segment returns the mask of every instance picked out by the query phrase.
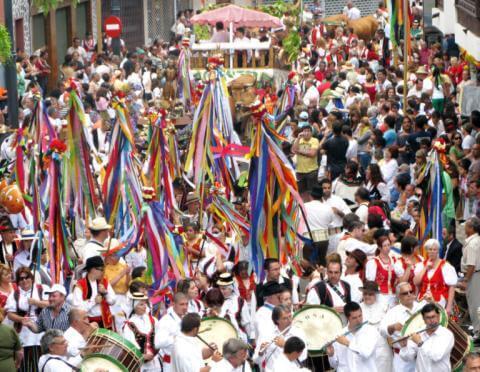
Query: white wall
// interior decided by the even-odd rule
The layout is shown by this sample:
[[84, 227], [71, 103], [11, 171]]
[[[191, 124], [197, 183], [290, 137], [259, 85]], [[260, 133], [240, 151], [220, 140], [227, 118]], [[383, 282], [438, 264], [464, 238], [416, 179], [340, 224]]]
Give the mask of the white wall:
[[457, 18], [457, 13], [455, 5], [455, 0], [444, 0], [444, 9], [443, 11], [437, 8], [432, 8], [432, 14], [439, 13], [441, 16], [433, 18], [433, 25], [445, 34], [455, 34], [455, 40], [457, 44], [468, 51], [476, 60], [480, 60], [480, 35], [475, 35], [470, 31], [464, 32], [465, 27], [455, 21]]

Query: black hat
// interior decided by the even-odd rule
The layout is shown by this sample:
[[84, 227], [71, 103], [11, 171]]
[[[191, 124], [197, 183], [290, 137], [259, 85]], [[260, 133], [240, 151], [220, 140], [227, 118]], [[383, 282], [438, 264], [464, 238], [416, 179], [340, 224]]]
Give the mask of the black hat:
[[283, 292], [283, 289], [281, 285], [277, 282], [273, 281], [269, 281], [264, 285], [263, 296], [266, 297], [281, 293]]
[[234, 284], [233, 278], [232, 274], [228, 273], [223, 273], [221, 274], [220, 274], [219, 278], [216, 282], [217, 285], [220, 286], [229, 286]]
[[313, 198], [322, 198], [323, 196], [323, 189], [321, 185], [317, 184], [316, 185], [315, 184], [310, 192], [310, 193]]
[[86, 262], [84, 270], [88, 272], [89, 270], [93, 268], [98, 268], [106, 266], [101, 256], [94, 256], [87, 259]]
[[371, 292], [378, 293], [379, 291], [379, 287], [377, 283], [373, 281], [367, 281], [369, 280], [365, 281], [362, 287], [359, 287], [360, 290], [364, 292]]
[[8, 215], [1, 215], [0, 218], [0, 232], [14, 231], [15, 229]]

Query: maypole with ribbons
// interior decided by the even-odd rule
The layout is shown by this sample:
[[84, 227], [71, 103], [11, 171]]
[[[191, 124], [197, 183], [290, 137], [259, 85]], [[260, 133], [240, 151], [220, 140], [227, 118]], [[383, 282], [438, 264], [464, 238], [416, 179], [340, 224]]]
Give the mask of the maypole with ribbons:
[[250, 248], [249, 258], [252, 262], [257, 275], [263, 276], [263, 261], [267, 258], [278, 258], [285, 263], [289, 257], [295, 264], [297, 260], [297, 253], [296, 238], [298, 226], [300, 221], [299, 208], [303, 208], [303, 203], [298, 191], [294, 168], [282, 150], [281, 143], [286, 140], [273, 128], [272, 116], [266, 115], [264, 104], [258, 103], [252, 106], [252, 115], [256, 123], [256, 132], [252, 144], [250, 155], [249, 188], [251, 200], [251, 206], [250, 215], [251, 219]]

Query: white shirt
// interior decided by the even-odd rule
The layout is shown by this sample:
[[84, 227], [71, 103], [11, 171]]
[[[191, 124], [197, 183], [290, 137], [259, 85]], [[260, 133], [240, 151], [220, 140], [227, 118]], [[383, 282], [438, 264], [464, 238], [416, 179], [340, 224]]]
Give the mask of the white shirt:
[[80, 333], [74, 328], [70, 326], [65, 332], [64, 335], [65, 339], [68, 340], [68, 345], [67, 352], [70, 357], [76, 357], [80, 356], [81, 348], [84, 348], [86, 345], [86, 341], [82, 335], [81, 333]]
[[[356, 332], [346, 336], [350, 343], [348, 347], [347, 347], [336, 342], [333, 344], [334, 354], [329, 360], [331, 367], [336, 368], [336, 372], [349, 372], [353, 371], [358, 372], [376, 372], [377, 370], [375, 359], [375, 347], [377, 342], [378, 334], [375, 328], [366, 323]], [[349, 331], [346, 326], [343, 331]]]
[[351, 252], [356, 249], [360, 249], [361, 250], [368, 256], [373, 256], [377, 248], [376, 244], [369, 244], [352, 237], [347, 238], [349, 239], [340, 240], [339, 246], [340, 244], [343, 246], [338, 248], [339, 251]]
[[307, 107], [311, 105], [317, 105], [319, 101], [320, 97], [320, 95], [318, 90], [313, 84], [312, 86], [308, 88], [303, 97], [303, 102]]
[[327, 229], [332, 226], [335, 219], [334, 213], [331, 209], [326, 207], [326, 204], [318, 200], [313, 200], [304, 204], [307, 221], [312, 231], [323, 229]]
[[[19, 293], [18, 308], [23, 311], [28, 312], [25, 316], [30, 317], [32, 321], [36, 321], [37, 317], [36, 313], [37, 307], [33, 305], [29, 306], [28, 301], [29, 297], [37, 300], [45, 300], [45, 295], [40, 298], [38, 290], [36, 285], [33, 286], [33, 295], [32, 290], [26, 291], [19, 287], [18, 286]], [[27, 346], [40, 345], [40, 340], [44, 333], [37, 334], [33, 333], [28, 327], [22, 326], [19, 336], [22, 346]], [[12, 291], [8, 297], [6, 302], [5, 309], [6, 313], [16, 313], [17, 309], [17, 304], [14, 295], [15, 291]]]
[[387, 162], [383, 162], [380, 168], [383, 178], [389, 188], [393, 188], [394, 186], [394, 179], [398, 172], [398, 164], [396, 159], [391, 159], [391, 160]]
[[232, 364], [227, 360], [223, 359], [217, 363], [212, 364], [211, 362], [210, 364], [211, 368], [210, 372], [251, 372], [250, 364], [247, 362], [244, 363], [244, 365], [234, 368]]
[[100, 255], [99, 249], [100, 249], [105, 246], [100, 242], [96, 241], [95, 239], [91, 239], [91, 240], [87, 242], [81, 251], [82, 252], [79, 252], [82, 259], [84, 263], [85, 263], [88, 258]]
[[361, 291], [359, 288], [363, 286], [363, 282], [358, 273], [347, 275], [343, 274], [341, 279], [350, 284], [351, 297], [351, 301], [353, 301], [359, 303], [361, 302], [363, 296]]
[[399, 354], [401, 358], [412, 361], [416, 358], [415, 367], [416, 372], [451, 372], [450, 354], [454, 345], [454, 337], [452, 332], [448, 329], [440, 325], [430, 336], [425, 332], [421, 333], [423, 345], [420, 347], [411, 340], [408, 341], [407, 346], [401, 349]]
[[[73, 372], [73, 369], [69, 365], [77, 366], [65, 356], [46, 354], [40, 357], [38, 365], [38, 369], [43, 372], [60, 372], [58, 371], [67, 372]], [[49, 359], [54, 358], [56, 359]]]
[[263, 337], [263, 334], [273, 334], [276, 328], [275, 324], [273, 322], [272, 317], [272, 313], [274, 306], [270, 304], [266, 303], [258, 309], [255, 315], [255, 335], [257, 339]]
[[302, 368], [298, 362], [296, 361], [291, 361], [286, 357], [284, 353], [281, 353], [281, 354], [276, 360], [274, 364], [272, 369], [266, 369], [265, 372], [299, 372], [310, 371], [310, 370], [306, 368]]
[[[83, 295], [82, 289], [77, 285], [74, 287], [72, 299], [72, 304], [74, 307], [78, 307], [86, 311], [87, 311], [89, 317], [98, 317], [102, 315], [101, 309], [101, 305], [95, 302], [95, 298], [98, 294], [97, 281], [89, 281], [91, 288], [91, 298], [84, 300]], [[114, 293], [113, 289], [109, 283], [106, 289], [107, 293], [105, 297], [106, 302], [110, 305], [114, 305], [116, 300], [115, 291]]]
[[175, 339], [172, 356], [172, 372], [199, 372], [202, 367], [204, 367], [204, 363], [202, 355], [202, 350], [196, 338], [180, 333]]
[[195, 300], [191, 299], [190, 301], [189, 299], [187, 311], [189, 313], [196, 313], [200, 315], [202, 317], [205, 311], [204, 304], [199, 300]]
[[465, 239], [465, 244], [463, 247], [462, 251], [461, 268], [462, 272], [466, 272], [468, 266], [475, 266], [475, 271], [480, 270], [480, 236], [476, 233]]
[[[251, 314], [251, 309], [246, 301], [243, 302], [242, 310], [239, 309], [239, 296], [233, 293], [229, 298], [225, 298], [225, 300], [222, 306], [220, 314], [221, 317], [227, 317], [234, 325], [240, 335], [244, 341], [248, 341], [248, 337], [254, 337], [254, 326]], [[237, 323], [236, 315], [240, 310], [240, 324]], [[242, 327], [247, 332], [246, 333], [239, 327]]]
[[[274, 333], [270, 334], [263, 333], [261, 338], [257, 338], [256, 347], [255, 352], [253, 357], [253, 361], [260, 366], [264, 366], [265, 370], [274, 370], [274, 366], [277, 359], [283, 355], [283, 348], [279, 347], [273, 342], [266, 348], [262, 356], [259, 355], [261, 346], [264, 343], [270, 343], [273, 339], [281, 334], [281, 332], [276, 325], [275, 328]], [[295, 336], [299, 338], [306, 343], [305, 336], [304, 332], [300, 329], [296, 327], [292, 327], [281, 336], [285, 341], [291, 337]], [[307, 359], [307, 349], [305, 348], [299, 358], [299, 361], [302, 362]]]
[[[324, 204], [325, 204], [330, 207], [334, 207], [341, 211], [344, 214], [352, 213], [350, 209], [343, 199], [336, 195], [332, 194], [328, 199], [324, 200]], [[343, 218], [338, 215], [335, 212], [334, 215], [333, 227], [339, 227], [343, 225]]]
[[176, 336], [180, 334], [180, 329], [181, 319], [175, 312], [173, 307], [170, 307], [167, 312], [159, 321], [158, 327], [158, 331], [155, 335], [155, 347], [160, 350], [161, 356], [166, 355], [171, 356], [173, 351], [173, 347]]
[[15, 274], [17, 270], [22, 267], [30, 267], [31, 261], [30, 256], [30, 252], [27, 250], [23, 250], [16, 253], [14, 259], [13, 267], [13, 271]]
[[142, 249], [139, 251], [133, 249], [125, 256], [125, 260], [128, 266], [133, 269], [133, 268], [142, 266], [147, 267], [147, 253], [146, 249]]
[[351, 20], [355, 20], [361, 18], [361, 14], [360, 10], [356, 7], [351, 7], [347, 12], [347, 17]]
[[368, 221], [368, 203], [366, 204], [361, 203], [355, 212], [355, 214], [359, 217], [360, 221], [364, 223], [365, 225]]

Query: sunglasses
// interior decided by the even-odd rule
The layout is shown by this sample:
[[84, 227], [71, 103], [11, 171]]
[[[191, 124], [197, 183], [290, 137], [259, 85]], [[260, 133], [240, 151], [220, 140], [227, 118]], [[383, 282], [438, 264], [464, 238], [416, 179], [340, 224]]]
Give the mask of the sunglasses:
[[28, 276], [20, 276], [19, 279], [19, 281], [26, 280], [30, 279], [30, 277]]
[[461, 140], [461, 137], [455, 137], [454, 140]]
[[403, 296], [409, 295], [413, 294], [413, 291], [407, 291], [405, 292], [400, 292], [400, 295]]

